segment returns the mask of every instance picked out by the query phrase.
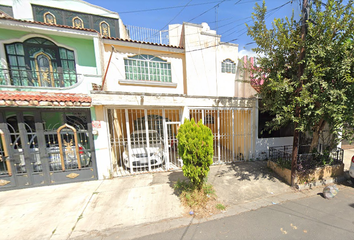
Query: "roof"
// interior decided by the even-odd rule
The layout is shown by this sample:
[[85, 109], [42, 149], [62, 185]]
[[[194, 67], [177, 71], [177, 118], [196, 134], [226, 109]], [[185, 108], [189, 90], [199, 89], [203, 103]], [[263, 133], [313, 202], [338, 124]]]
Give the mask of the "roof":
[[0, 91], [0, 106], [53, 106], [64, 107], [68, 106], [75, 107], [86, 107], [91, 106], [92, 98], [85, 94], [66, 93], [44, 92], [36, 92], [14, 91]]
[[134, 40], [128, 39], [117, 38], [113, 37], [108, 37], [104, 36], [101, 38], [106, 39], [120, 41], [135, 43], [144, 44], [152, 45], [156, 46], [160, 46], [179, 49], [184, 49], [183, 47], [170, 45], [154, 43], [141, 41]]
[[16, 19], [5, 14], [4, 15], [1, 11], [0, 15], [0, 19], [9, 20], [18, 22], [34, 24], [47, 26], [51, 26], [63, 28], [70, 29], [81, 30], [85, 31], [98, 33], [97, 31], [93, 29], [83, 28], [79, 28], [71, 26], [55, 24], [46, 23], [37, 21], [30, 21], [26, 20]]

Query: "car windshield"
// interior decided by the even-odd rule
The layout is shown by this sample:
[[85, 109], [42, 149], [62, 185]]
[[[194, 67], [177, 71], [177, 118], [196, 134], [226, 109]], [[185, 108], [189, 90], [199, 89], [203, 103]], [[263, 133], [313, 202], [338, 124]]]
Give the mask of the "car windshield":
[[[136, 145], [141, 144], [146, 144], [146, 133], [132, 133], [131, 136], [131, 143]], [[161, 139], [160, 138], [159, 134], [156, 132], [149, 132], [149, 144], [159, 144]]]

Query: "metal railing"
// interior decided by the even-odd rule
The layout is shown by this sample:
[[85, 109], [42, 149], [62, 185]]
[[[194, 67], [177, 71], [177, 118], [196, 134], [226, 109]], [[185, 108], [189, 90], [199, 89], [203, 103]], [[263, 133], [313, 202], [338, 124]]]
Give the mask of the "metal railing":
[[[297, 171], [302, 171], [326, 165], [333, 165], [343, 163], [344, 150], [340, 148], [335, 148], [330, 151], [323, 151], [311, 153], [308, 152], [310, 146], [299, 146], [299, 153], [297, 157]], [[269, 150], [269, 158], [274, 161], [282, 162], [283, 165], [287, 166], [291, 166], [292, 155], [292, 151], [293, 145], [288, 145], [284, 146], [270, 147]]]
[[163, 44], [168, 45], [169, 43], [168, 30], [164, 30], [160, 31], [161, 30], [147, 28], [134, 26], [128, 25], [126, 25], [127, 31], [128, 29], [130, 39], [133, 40], [147, 42]]
[[77, 83], [78, 76], [76, 71], [68, 70], [63, 70], [59, 68], [54, 71], [50, 71], [42, 70], [38, 71], [23, 69], [0, 69], [0, 85], [17, 86], [23, 86], [44, 87], [68, 87], [73, 85]]

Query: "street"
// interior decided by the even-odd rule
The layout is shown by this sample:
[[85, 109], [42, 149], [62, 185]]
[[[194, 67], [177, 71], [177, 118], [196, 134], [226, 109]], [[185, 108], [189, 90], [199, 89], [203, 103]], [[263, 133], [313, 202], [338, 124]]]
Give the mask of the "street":
[[[341, 187], [339, 192], [335, 198], [328, 200], [319, 195], [273, 205], [237, 215], [175, 229], [158, 234], [137, 238], [141, 240], [155, 239], [153, 240], [165, 239], [175, 240], [190, 239], [272, 239], [354, 239], [354, 189], [351, 185], [345, 187]], [[319, 187], [319, 193], [323, 189]]]

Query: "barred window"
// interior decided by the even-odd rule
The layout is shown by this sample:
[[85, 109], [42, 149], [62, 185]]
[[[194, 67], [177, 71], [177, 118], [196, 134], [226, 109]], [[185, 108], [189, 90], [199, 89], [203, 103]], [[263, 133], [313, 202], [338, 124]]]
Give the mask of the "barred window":
[[235, 74], [236, 70], [236, 65], [232, 60], [228, 59], [227, 59], [222, 62], [222, 73], [231, 73]]
[[157, 81], [164, 82], [172, 82], [171, 73], [171, 64], [164, 60], [154, 56], [150, 55], [136, 55], [125, 60], [125, 73], [126, 79], [131, 80]]
[[[10, 77], [10, 84], [16, 86], [54, 87], [68, 87], [77, 83], [76, 68], [74, 51], [58, 46], [49, 40], [42, 38], [36, 37], [34, 38], [30, 38], [23, 42], [17, 42], [9, 44], [5, 44], [5, 50], [7, 58], [8, 67], [7, 71]], [[1, 85], [5, 83], [0, 81]]]

